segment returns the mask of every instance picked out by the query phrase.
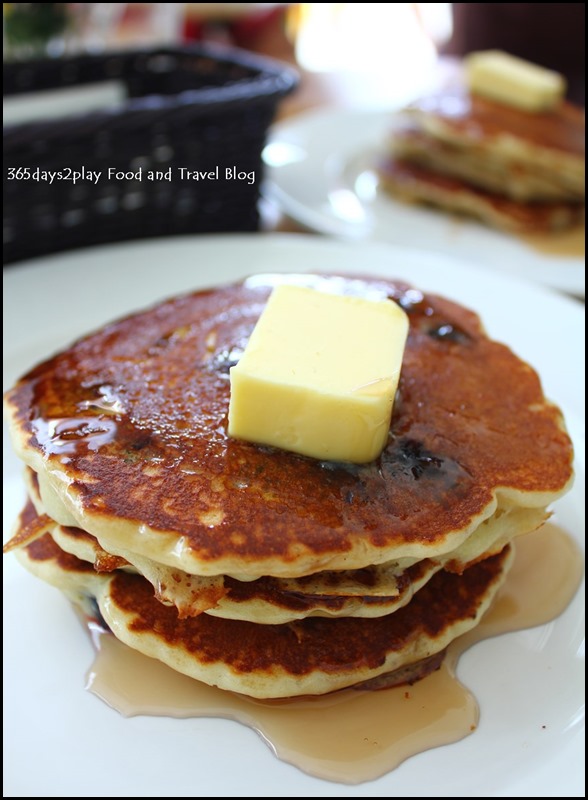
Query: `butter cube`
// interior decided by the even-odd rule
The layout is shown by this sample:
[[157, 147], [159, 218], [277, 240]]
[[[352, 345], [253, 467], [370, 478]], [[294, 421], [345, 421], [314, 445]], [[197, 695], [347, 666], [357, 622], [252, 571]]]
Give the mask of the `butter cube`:
[[281, 285], [273, 291], [239, 362], [230, 371], [231, 389], [228, 432], [230, 436], [291, 451], [318, 459], [364, 463], [375, 459], [382, 451], [387, 440], [395, 394], [397, 389], [408, 330], [408, 317], [397, 304], [389, 300], [377, 301], [325, 293], [299, 286]]
[[486, 96], [494, 101], [530, 112], [548, 111], [556, 107], [565, 93], [566, 83], [562, 75], [501, 51], [485, 51], [471, 54], [465, 58], [466, 76], [471, 92]]

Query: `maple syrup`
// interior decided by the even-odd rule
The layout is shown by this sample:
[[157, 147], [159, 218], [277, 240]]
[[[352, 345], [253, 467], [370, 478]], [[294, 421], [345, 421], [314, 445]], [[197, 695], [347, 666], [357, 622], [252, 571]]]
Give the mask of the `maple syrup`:
[[261, 701], [214, 688], [180, 674], [161, 663], [133, 650], [93, 625], [91, 632], [98, 653], [88, 673], [87, 688], [125, 716], [146, 715], [178, 717], [220, 717], [236, 720], [256, 730], [280, 758], [317, 777], [345, 783], [358, 783], [380, 777], [409, 757], [434, 747], [455, 742], [474, 732], [480, 715], [474, 696], [456, 679], [455, 670], [459, 656], [474, 643], [498, 634], [544, 624], [561, 614], [572, 598], [581, 580], [583, 561], [573, 540], [558, 527], [548, 523], [539, 532], [517, 539], [515, 562], [493, 605], [477, 628], [452, 643], [440, 668], [417, 683], [374, 691], [348, 689], [324, 696], [265, 701]]

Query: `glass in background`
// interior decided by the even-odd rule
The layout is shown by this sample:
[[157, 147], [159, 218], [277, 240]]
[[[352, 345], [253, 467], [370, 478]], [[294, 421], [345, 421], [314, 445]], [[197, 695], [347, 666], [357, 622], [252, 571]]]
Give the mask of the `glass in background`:
[[430, 86], [432, 75], [436, 70], [438, 49], [451, 35], [450, 3], [305, 3], [298, 6], [295, 20], [296, 58], [299, 65], [306, 71], [319, 74], [337, 73], [344, 81], [345, 103], [356, 108], [369, 108], [404, 105]]

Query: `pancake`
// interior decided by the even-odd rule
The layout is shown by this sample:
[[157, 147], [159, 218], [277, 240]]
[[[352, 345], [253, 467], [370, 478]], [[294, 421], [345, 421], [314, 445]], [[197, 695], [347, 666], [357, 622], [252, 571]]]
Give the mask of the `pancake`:
[[[539, 509], [513, 509], [502, 514], [499, 520], [488, 520], [458, 549], [437, 560], [425, 559], [414, 563], [412, 558], [357, 570], [319, 572], [303, 578], [294, 579], [260, 578], [254, 581], [241, 582], [226, 576], [201, 577], [145, 559], [127, 551], [124, 558], [107, 553], [95, 538], [78, 528], [62, 526], [50, 519], [44, 512], [34, 473], [29, 469], [27, 475], [31, 499], [42, 523], [32, 523], [20, 530], [6, 546], [6, 551], [26, 544], [48, 533], [63, 551], [93, 564], [97, 572], [109, 572], [118, 568], [142, 574], [153, 587], [155, 596], [159, 601], [176, 607], [180, 618], [206, 613], [228, 619], [238, 619], [261, 624], [280, 624], [312, 616], [339, 617], [377, 617], [392, 613], [407, 604], [415, 593], [441, 568], [461, 574], [469, 565], [498, 552], [517, 535], [539, 527], [547, 516]], [[495, 538], [489, 537], [486, 529], [490, 526], [495, 530]]]
[[[511, 509], [544, 509], [570, 486], [572, 449], [559, 411], [544, 398], [537, 375], [508, 349], [486, 337], [476, 315], [455, 304], [388, 280], [308, 276], [258, 276], [244, 282], [170, 300], [98, 331], [26, 374], [5, 397], [12, 438], [18, 454], [38, 473], [44, 508], [57, 523], [79, 527], [96, 538], [106, 552], [119, 556], [124, 550], [191, 574], [252, 580], [262, 577], [297, 578], [327, 570], [355, 570], [400, 559], [436, 559], [461, 547], [483, 524]], [[410, 330], [388, 442], [379, 459], [365, 466], [328, 463], [231, 439], [226, 434], [230, 366], [239, 356], [273, 286], [288, 280], [329, 291], [395, 299], [409, 312]]]
[[[396, 575], [393, 568], [371, 567], [351, 573], [319, 573], [306, 579], [289, 579], [289, 587], [278, 579], [266, 577], [244, 583], [225, 576], [206, 577], [196, 576], [135, 557], [135, 565], [104, 553], [95, 539], [79, 529], [62, 527], [45, 517], [32, 542], [48, 534], [64, 552], [91, 564], [97, 573], [110, 572], [119, 569], [141, 575], [151, 584], [155, 598], [162, 603], [176, 608], [179, 618], [195, 617], [202, 613], [261, 624], [281, 624], [313, 616], [334, 617], [377, 617], [391, 613], [407, 604], [413, 596], [442, 566], [438, 561], [422, 560]], [[91, 559], [93, 545], [96, 557]]]
[[390, 138], [389, 155], [379, 166], [382, 188], [404, 200], [432, 205], [450, 212], [470, 215], [489, 225], [514, 233], [559, 231], [583, 221], [585, 192], [585, 118], [582, 110], [564, 101], [551, 111], [532, 113], [498, 103], [469, 92], [463, 85], [454, 87], [423, 97], [408, 107], [399, 115]]
[[511, 548], [470, 568], [461, 576], [441, 571], [401, 611], [373, 620], [347, 618], [334, 620], [315, 618], [282, 625], [259, 625], [216, 618], [204, 613], [196, 618], [180, 619], [175, 609], [165, 606], [154, 598], [152, 588], [142, 577], [117, 570], [111, 573], [97, 573], [91, 565], [62, 551], [49, 535], [45, 535], [18, 551], [19, 561], [38, 577], [60, 588], [87, 614], [93, 614], [96, 602], [102, 618], [117, 638], [148, 656], [159, 659], [177, 671], [213, 686], [263, 699], [322, 694], [366, 682], [400, 669], [404, 670], [404, 681], [413, 673], [406, 669], [444, 650], [452, 640], [476, 625], [502, 583], [512, 560]]

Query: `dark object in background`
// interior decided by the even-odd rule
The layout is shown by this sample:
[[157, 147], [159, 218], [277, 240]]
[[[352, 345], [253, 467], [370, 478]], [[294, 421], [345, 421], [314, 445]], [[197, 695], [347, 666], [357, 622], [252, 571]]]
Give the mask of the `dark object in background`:
[[[125, 84], [129, 99], [119, 108], [4, 128], [4, 263], [77, 247], [151, 236], [256, 230], [259, 224], [258, 203], [262, 167], [261, 152], [279, 100], [296, 86], [295, 72], [281, 64], [240, 51], [195, 46], [4, 64], [4, 95], [117, 80]], [[90, 182], [6, 180], [11, 167], [45, 171], [86, 170], [103, 172], [97, 185]], [[166, 171], [172, 167], [172, 180], [108, 180], [108, 168], [124, 172]], [[218, 180], [181, 180], [179, 167], [206, 172], [218, 169]], [[255, 181], [225, 179], [225, 169], [235, 168], [242, 173], [255, 173]]]
[[290, 63], [295, 63], [295, 48], [292, 36], [288, 34], [288, 12], [294, 4], [269, 4], [246, 5], [209, 4], [203, 9], [202, 4], [186, 4], [184, 15], [183, 37], [186, 42], [208, 42], [223, 41], [228, 44], [254, 52], [286, 60]]
[[561, 73], [568, 79], [568, 99], [584, 107], [585, 101], [585, 3], [453, 3], [453, 36], [443, 48], [444, 53], [462, 56], [469, 52], [491, 49], [500, 49]]

